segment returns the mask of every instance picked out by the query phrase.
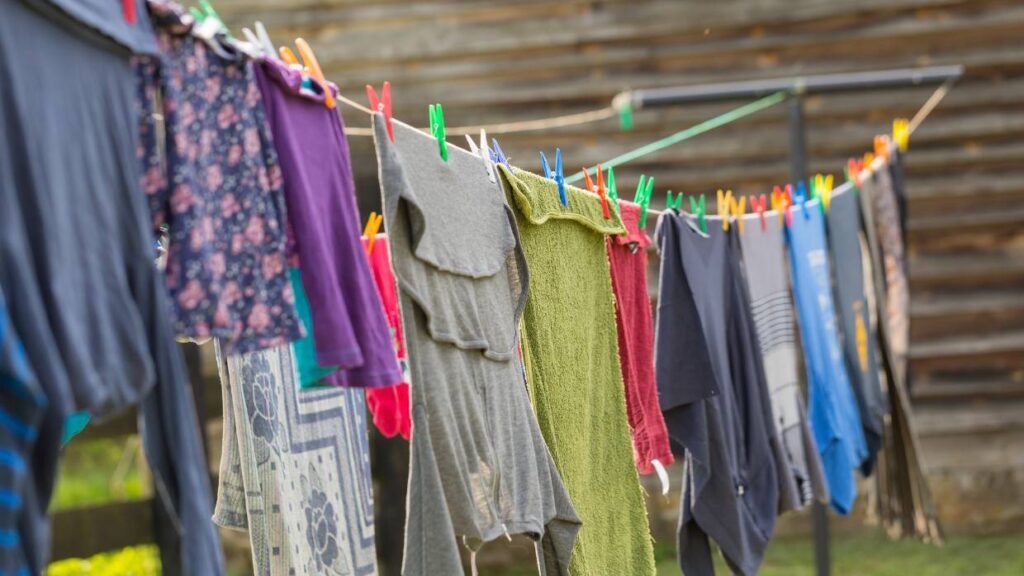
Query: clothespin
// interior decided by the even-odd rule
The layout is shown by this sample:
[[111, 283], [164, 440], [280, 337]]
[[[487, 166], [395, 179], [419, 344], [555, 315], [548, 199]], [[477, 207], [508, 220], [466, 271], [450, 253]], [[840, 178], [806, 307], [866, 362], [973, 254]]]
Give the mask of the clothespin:
[[431, 134], [437, 139], [440, 155], [444, 162], [448, 161], [445, 125], [442, 107], [440, 103], [429, 105], [428, 109]]
[[289, 46], [283, 46], [279, 48], [279, 53], [281, 58], [284, 62], [290, 66], [295, 67], [301, 67], [294, 53]]
[[368, 239], [367, 244], [367, 255], [371, 255], [375, 242], [375, 237], [381, 226], [383, 219], [383, 214], [379, 215], [375, 212], [371, 212], [363, 232], [363, 235]]
[[558, 186], [558, 190], [561, 204], [564, 206], [568, 205], [567, 197], [565, 189], [565, 183], [563, 170], [562, 159], [560, 148], [556, 148], [556, 152], [555, 161], [556, 167], [554, 171], [551, 170], [545, 155], [542, 150], [540, 153], [544, 174], [548, 178], [555, 181]]
[[702, 233], [706, 234], [707, 232], [705, 208], [706, 205], [705, 200], [705, 196], [702, 192], [698, 201], [692, 194], [689, 198], [691, 211], [698, 219], [699, 226]]
[[487, 172], [489, 180], [494, 184], [497, 180], [492, 163], [493, 159], [492, 151], [488, 148], [485, 130], [481, 127], [479, 137], [479, 146], [475, 143], [470, 135], [466, 134], [466, 138], [472, 153], [479, 156], [484, 160], [485, 168]]
[[823, 216], [827, 213], [830, 207], [831, 196], [833, 189], [834, 178], [832, 174], [824, 176], [818, 175], [821, 181], [816, 183], [817, 189], [817, 194], [821, 207]]
[[802, 180], [797, 182], [797, 189], [794, 198], [794, 204], [798, 204], [806, 220], [810, 215], [807, 205], [809, 198], [805, 184]]
[[267, 56], [264, 47], [255, 33], [249, 27], [244, 27], [241, 29], [246, 40], [253, 48], [258, 55]]
[[308, 43], [302, 38], [297, 38], [295, 42], [301, 56], [304, 65], [309, 71], [313, 78], [319, 82], [323, 91], [325, 104], [328, 109], [334, 109], [336, 105], [334, 95], [324, 75], [316, 57]]
[[619, 200], [613, 167], [609, 167], [608, 172], [608, 195], [610, 199], [614, 201], [616, 209], [619, 212]]
[[846, 170], [846, 174], [847, 180], [853, 182], [855, 186], [859, 186], [861, 181], [860, 176], [864, 166], [862, 160], [854, 158], [850, 158], [847, 163]]
[[383, 113], [385, 120], [386, 129], [390, 140], [394, 143], [394, 136], [392, 119], [391, 87], [390, 82], [386, 81], [383, 84], [380, 99], [372, 85], [368, 84], [366, 86], [367, 97], [372, 110]]
[[677, 212], [682, 210], [683, 193], [680, 192], [673, 201], [673, 195], [671, 191], [667, 191], [666, 208], [669, 209], [674, 210]]
[[875, 157], [873, 153], [868, 152], [864, 154], [862, 161], [865, 169], [869, 169], [873, 163]]
[[492, 143], [491, 158], [493, 162], [503, 164], [510, 169], [512, 168], [510, 163], [500, 146], [497, 140], [492, 138]]
[[603, 173], [599, 164], [597, 168], [597, 177], [598, 185], [595, 186], [586, 167], [583, 170], [586, 188], [589, 191], [597, 194], [600, 199], [604, 219], [610, 219], [610, 212], [607, 199], [604, 188], [604, 184]]
[[[765, 211], [767, 207], [768, 199], [764, 193], [759, 196], [751, 196], [750, 199], [751, 208], [759, 215], [762, 230], [766, 232], [767, 226], [765, 216]], [[778, 190], [777, 186], [774, 190]], [[775, 193], [773, 189], [773, 197]]]
[[730, 205], [730, 210], [732, 214], [736, 219], [738, 232], [742, 235], [744, 227], [744, 217], [746, 210], [746, 196], [732, 196], [730, 191], [729, 199]]
[[876, 157], [880, 157], [886, 160], [889, 158], [889, 148], [890, 142], [887, 136], [883, 135], [876, 135], [873, 142], [874, 153]]
[[892, 136], [892, 140], [896, 145], [901, 153], [907, 150], [909, 142], [909, 121], [905, 118], [898, 118], [893, 120]]
[[732, 199], [732, 190], [724, 191], [720, 189], [717, 192], [717, 206], [718, 214], [722, 219], [722, 225], [723, 231], [728, 231], [730, 222], [729, 215]]
[[641, 174], [641, 178], [638, 184], [637, 191], [634, 198], [634, 203], [640, 204], [641, 210], [641, 214], [638, 226], [641, 230], [645, 228], [647, 215], [651, 196], [653, 191], [653, 185], [654, 181], [653, 177], [648, 178], [645, 185], [645, 176]]
[[258, 40], [258, 44], [261, 45], [267, 57], [272, 58], [277, 58], [277, 52], [264, 24], [260, 21], [256, 21], [255, 23], [256, 32], [256, 36]]
[[188, 10], [189, 14], [194, 18], [196, 24], [202, 24], [205, 20], [206, 16], [199, 8], [195, 7], [190, 7]]

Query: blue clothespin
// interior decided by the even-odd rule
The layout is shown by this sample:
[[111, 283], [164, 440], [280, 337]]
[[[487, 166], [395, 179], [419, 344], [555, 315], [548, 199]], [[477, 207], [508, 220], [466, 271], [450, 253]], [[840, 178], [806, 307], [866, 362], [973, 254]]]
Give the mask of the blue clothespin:
[[545, 177], [554, 180], [558, 186], [560, 201], [563, 206], [567, 206], [568, 203], [565, 188], [565, 182], [563, 170], [562, 156], [559, 148], [556, 148], [555, 167], [554, 171], [551, 170], [543, 151], [539, 152]]
[[492, 148], [490, 152], [492, 161], [496, 163], [504, 164], [507, 168], [512, 169], [511, 165], [496, 139], [492, 138]]
[[797, 183], [796, 191], [794, 193], [794, 203], [800, 206], [805, 218], [809, 218], [810, 214], [807, 206], [808, 198], [806, 185], [802, 180]]

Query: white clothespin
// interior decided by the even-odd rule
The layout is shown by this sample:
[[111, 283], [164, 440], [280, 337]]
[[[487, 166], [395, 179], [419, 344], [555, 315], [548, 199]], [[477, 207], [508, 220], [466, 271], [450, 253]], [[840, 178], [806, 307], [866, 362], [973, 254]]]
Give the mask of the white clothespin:
[[252, 50], [257, 53], [261, 55], [266, 55], [263, 47], [258, 38], [252, 30], [247, 27], [243, 27], [242, 31], [245, 38], [248, 43], [252, 46]]
[[497, 180], [493, 165], [489, 148], [487, 142], [485, 130], [481, 127], [480, 132], [480, 142], [478, 146], [468, 134], [465, 135], [472, 153], [481, 157], [484, 161], [489, 180], [495, 184]]
[[662, 488], [661, 494], [664, 496], [669, 493], [670, 484], [670, 480], [666, 470], [662, 463], [657, 459], [652, 459], [651, 463], [654, 468], [659, 478]]
[[256, 43], [262, 47], [262, 50], [268, 58], [280, 60], [276, 49], [265, 27], [261, 21], [256, 21], [255, 24], [257, 41]]

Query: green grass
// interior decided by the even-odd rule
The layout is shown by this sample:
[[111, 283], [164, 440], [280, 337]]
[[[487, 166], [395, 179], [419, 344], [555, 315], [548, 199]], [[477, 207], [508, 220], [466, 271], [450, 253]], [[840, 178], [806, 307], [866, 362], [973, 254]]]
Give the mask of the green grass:
[[[58, 510], [92, 505], [118, 500], [136, 500], [150, 495], [150, 487], [141, 470], [146, 465], [139, 460], [137, 439], [108, 439], [85, 441], [73, 439], [66, 448], [61, 460], [55, 492], [51, 510]], [[134, 458], [128, 465], [120, 468], [121, 474], [115, 475], [123, 458]]]

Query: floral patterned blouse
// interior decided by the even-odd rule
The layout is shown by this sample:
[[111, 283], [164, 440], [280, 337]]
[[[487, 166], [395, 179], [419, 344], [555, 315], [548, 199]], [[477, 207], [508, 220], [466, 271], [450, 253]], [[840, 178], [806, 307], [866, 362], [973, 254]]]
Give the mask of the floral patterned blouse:
[[[150, 2], [160, 53], [159, 59], [140, 59], [137, 64], [143, 115], [139, 155], [143, 162], [142, 186], [148, 198], [155, 230], [167, 226], [169, 239], [166, 279], [172, 300], [175, 334], [193, 339], [222, 338], [229, 352], [245, 352], [284, 344], [305, 335], [294, 307], [294, 297], [287, 270], [286, 216], [281, 173], [250, 61], [217, 39], [207, 43], [190, 34], [192, 19], [176, 5]], [[157, 122], [162, 112], [163, 131]]]

